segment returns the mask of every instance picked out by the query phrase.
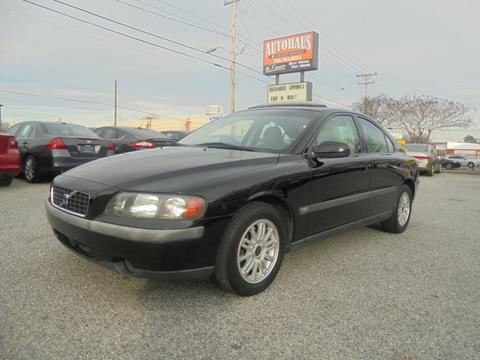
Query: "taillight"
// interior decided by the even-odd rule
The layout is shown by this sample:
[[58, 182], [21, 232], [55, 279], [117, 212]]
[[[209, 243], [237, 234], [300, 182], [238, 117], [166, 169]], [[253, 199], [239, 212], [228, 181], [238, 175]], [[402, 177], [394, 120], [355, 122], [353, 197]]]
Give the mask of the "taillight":
[[115, 145], [111, 142], [109, 142], [108, 145], [108, 151], [115, 152]]
[[429, 156], [413, 156], [417, 159], [422, 160], [427, 159], [431, 159], [431, 157]]
[[8, 147], [12, 149], [17, 149], [18, 147], [18, 142], [15, 140], [17, 139], [11, 138], [8, 143]]
[[146, 141], [141, 141], [133, 143], [130, 145], [135, 149], [142, 149], [155, 148], [156, 146], [156, 144]]
[[49, 149], [54, 150], [63, 149], [67, 149], [67, 147], [63, 140], [60, 138], [54, 138], [45, 146]]

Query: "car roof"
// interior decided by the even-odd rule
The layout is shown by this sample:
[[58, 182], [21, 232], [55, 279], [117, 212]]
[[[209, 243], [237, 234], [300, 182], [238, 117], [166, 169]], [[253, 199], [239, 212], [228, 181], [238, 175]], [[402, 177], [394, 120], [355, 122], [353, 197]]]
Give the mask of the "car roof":
[[323, 104], [312, 102], [292, 102], [288, 103], [281, 103], [265, 104], [255, 105], [248, 108], [249, 109], [270, 108], [276, 108], [280, 107], [287, 108], [319, 108], [323, 109], [327, 108], [327, 106]]

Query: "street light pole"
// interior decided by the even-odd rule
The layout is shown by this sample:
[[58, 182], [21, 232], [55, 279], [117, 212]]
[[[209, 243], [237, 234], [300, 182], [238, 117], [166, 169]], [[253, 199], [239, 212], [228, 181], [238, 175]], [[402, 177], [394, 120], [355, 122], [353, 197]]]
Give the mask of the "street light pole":
[[2, 119], [1, 112], [3, 105], [4, 104], [0, 104], [0, 128], [1, 130], [2, 123]]

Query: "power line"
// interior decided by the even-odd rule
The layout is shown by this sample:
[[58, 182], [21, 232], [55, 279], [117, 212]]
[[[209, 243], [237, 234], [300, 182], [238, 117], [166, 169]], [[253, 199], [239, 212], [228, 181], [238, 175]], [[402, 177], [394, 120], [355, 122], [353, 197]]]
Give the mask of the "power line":
[[[320, 32], [322, 36], [329, 38], [332, 42], [336, 43], [340, 50], [343, 50], [344, 54], [350, 56], [353, 61], [357, 63], [360, 67], [361, 68], [369, 68], [359, 60], [354, 54], [349, 51], [343, 46], [334, 38], [327, 33], [322, 29], [319, 28], [319, 26], [312, 22], [310, 18], [309, 18], [295, 7], [286, 0], [281, 0], [282, 2], [288, 6], [294, 11], [302, 18], [315, 28]], [[337, 52], [339, 52], [340, 53], [341, 52], [337, 50]]]
[[[229, 38], [230, 36], [229, 34], [205, 27], [191, 22], [185, 21], [181, 19], [175, 18], [141, 7], [127, 2], [122, 0], [115, 0], [115, 1], [127, 6], [162, 18], [185, 25], [198, 29], [202, 30]], [[148, 4], [145, 4], [155, 9], [156, 7]], [[136, 0], [139, 2], [144, 4], [142, 1]]]
[[[274, 8], [262, 3], [265, 8], [268, 6], [270, 8], [265, 10], [272, 12], [278, 15], [274, 17], [270, 16], [260, 9], [250, 1], [248, 3], [251, 8], [261, 15], [264, 19], [268, 19], [272, 24], [274, 23], [283, 29], [285, 27], [285, 23], [293, 24], [294, 29], [298, 29], [298, 24], [294, 23], [290, 18], [285, 17]], [[355, 67], [348, 62], [345, 58], [324, 42], [320, 42], [320, 46], [325, 53], [325, 57], [332, 57], [336, 59], [335, 61], [353, 75], [359, 72], [361, 70]], [[278, 34], [278, 30], [273, 29], [265, 24], [265, 21], [260, 21], [256, 19], [251, 15], [247, 14], [247, 16], [257, 22], [261, 23], [263, 27], [267, 27], [273, 34]], [[282, 22], [281, 18], [285, 19]], [[313, 27], [317, 28], [316, 26]]]
[[[194, 55], [184, 52], [166, 47], [143, 39], [100, 25], [68, 14], [62, 12], [40, 4], [34, 2], [29, 0], [22, 0], [30, 4], [61, 15], [75, 20], [104, 30], [139, 42], [159, 48], [163, 50], [185, 56], [192, 59], [215, 66], [224, 70], [229, 70], [232, 68], [216, 63], [212, 62]], [[247, 73], [242, 72], [238, 71], [242, 75], [261, 82], [266, 82], [263, 80], [258, 78]]]
[[[110, 18], [96, 13], [73, 5], [67, 3], [60, 0], [50, 0], [59, 3], [63, 5], [99, 18], [130, 29], [141, 33], [155, 37], [160, 39], [188, 49], [194, 51], [219, 59], [230, 62], [232, 62], [231, 60], [222, 56], [214, 54], [208, 53], [206, 51], [176, 40], [147, 31]], [[259, 71], [236, 61], [232, 61], [237, 65], [259, 74], [261, 74]], [[26, 0], [22, 0], [28, 2], [32, 3]], [[218, 66], [218, 64], [215, 65]]]
[[[229, 32], [230, 32], [230, 28], [215, 22], [199, 15], [191, 12], [180, 7], [172, 4], [164, 0], [154, 0], [181, 12], [185, 13], [193, 18], [201, 20], [201, 24], [209, 23], [213, 25], [213, 29], [221, 28], [227, 32], [227, 36], [230, 37]], [[250, 47], [260, 51], [261, 49], [256, 45], [254, 41], [245, 36], [238, 35], [239, 41], [247, 45], [250, 43]], [[163, 9], [161, 9], [152, 5], [149, 5], [150, 7], [160, 9], [158, 10], [166, 11]], [[140, 0], [135, 1], [140, 2]], [[175, 15], [178, 16], [178, 14]]]
[[103, 103], [86, 100], [75, 99], [59, 97], [51, 96], [47, 96], [29, 93], [11, 90], [0, 89], [0, 92], [5, 93], [34, 97], [48, 98], [62, 101], [80, 103], [88, 104], [101, 105], [108, 105], [105, 103]]

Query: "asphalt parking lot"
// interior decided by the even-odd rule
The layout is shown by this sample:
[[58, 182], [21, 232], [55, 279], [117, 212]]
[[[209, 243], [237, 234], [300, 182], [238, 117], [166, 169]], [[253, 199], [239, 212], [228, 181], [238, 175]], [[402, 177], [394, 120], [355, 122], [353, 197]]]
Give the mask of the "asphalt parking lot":
[[372, 228], [366, 228], [338, 235], [288, 254], [278, 278], [267, 291], [254, 297], [242, 298], [224, 293], [208, 282], [176, 283], [127, 278], [88, 262], [70, 253], [54, 238], [45, 218], [43, 205], [50, 184], [29, 185], [18, 179], [8, 188], [0, 188], [0, 359], [7, 359], [380, 359], [480, 359], [480, 177], [461, 174], [439, 174], [432, 178], [422, 177], [409, 228], [403, 235], [391, 235]]

